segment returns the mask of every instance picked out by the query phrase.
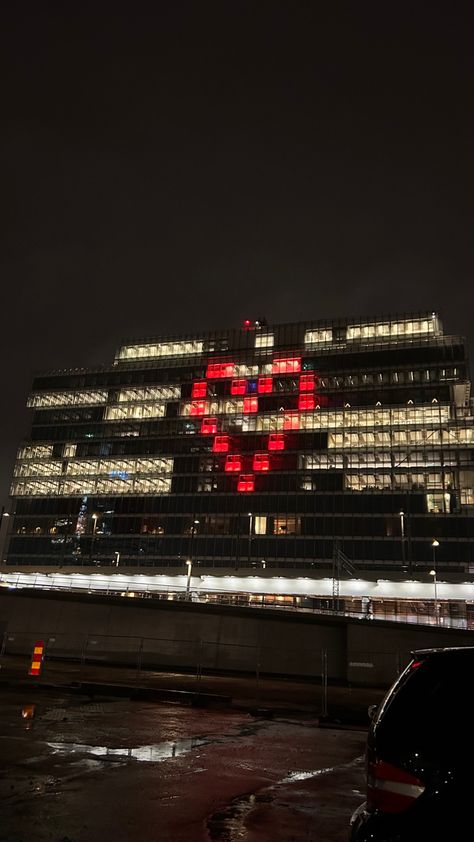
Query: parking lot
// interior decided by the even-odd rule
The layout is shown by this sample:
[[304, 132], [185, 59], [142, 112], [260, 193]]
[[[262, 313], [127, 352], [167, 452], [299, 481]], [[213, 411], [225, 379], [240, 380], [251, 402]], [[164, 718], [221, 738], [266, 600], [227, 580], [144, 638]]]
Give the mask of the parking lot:
[[277, 842], [287, 840], [338, 842], [346, 839], [350, 813], [363, 799], [363, 756], [366, 733], [362, 730], [320, 728], [311, 716], [292, 717], [284, 712], [271, 720], [238, 710], [202, 710], [175, 704], [140, 702], [108, 697], [93, 698], [45, 689], [4, 687], [0, 692], [0, 793], [2, 805], [0, 839], [10, 842], [97, 842], [104, 840], [150, 842], [200, 842], [206, 840]]

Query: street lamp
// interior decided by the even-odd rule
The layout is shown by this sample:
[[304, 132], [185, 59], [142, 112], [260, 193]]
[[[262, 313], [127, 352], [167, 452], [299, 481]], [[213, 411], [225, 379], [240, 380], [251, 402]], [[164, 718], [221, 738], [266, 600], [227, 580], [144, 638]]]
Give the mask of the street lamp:
[[251, 548], [252, 532], [253, 520], [253, 516], [252, 512], [248, 512], [249, 520], [248, 546], [248, 565], [250, 568], [251, 558]]
[[200, 521], [196, 519], [194, 519], [191, 528], [190, 553], [189, 554], [192, 562], [193, 556], [193, 552], [194, 538], [196, 530], [196, 527], [199, 525]]
[[402, 564], [402, 568], [403, 572], [406, 572], [405, 546], [405, 514], [403, 510], [399, 512], [400, 519], [401, 541]]
[[92, 561], [92, 557], [94, 548], [94, 544], [97, 528], [97, 524], [99, 516], [97, 513], [93, 513], [91, 516], [93, 522], [92, 537], [90, 546], [89, 563], [93, 562]]
[[115, 563], [118, 568], [120, 561], [120, 553], [119, 551], [115, 551], [114, 554], [116, 557]]
[[191, 527], [190, 556], [186, 562], [187, 568], [186, 598], [188, 601], [190, 597], [190, 592], [191, 576], [193, 561], [193, 552], [194, 536], [196, 531], [196, 527], [199, 525], [200, 521], [196, 519], [194, 519]]
[[439, 622], [439, 607], [437, 595], [437, 577], [436, 554], [436, 550], [439, 546], [439, 542], [434, 538], [432, 542], [433, 564], [433, 568], [429, 574], [433, 576], [434, 592], [434, 604], [436, 623], [438, 626]]
[[186, 600], [189, 600], [190, 596], [191, 572], [192, 574], [192, 559], [189, 559], [186, 561], [187, 571], [186, 595]]
[[3, 556], [7, 537], [8, 527], [8, 520], [6, 519], [10, 517], [9, 512], [6, 512], [3, 505], [1, 510], [0, 529], [0, 537], [2, 530], [4, 521], [6, 525], [5, 528], [5, 533], [3, 537], [0, 541], [0, 561], [4, 561]]

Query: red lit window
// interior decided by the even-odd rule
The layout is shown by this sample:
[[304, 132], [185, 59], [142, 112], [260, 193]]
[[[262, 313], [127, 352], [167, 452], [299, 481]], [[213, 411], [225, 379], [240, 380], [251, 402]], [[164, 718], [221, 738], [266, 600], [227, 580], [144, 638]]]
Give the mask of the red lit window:
[[298, 406], [298, 410], [313, 410], [315, 406], [315, 396], [312, 394], [305, 393], [299, 395]]
[[237, 492], [253, 492], [255, 484], [255, 478], [253, 474], [240, 474], [237, 485]]
[[269, 435], [268, 450], [284, 450], [285, 445], [284, 438], [283, 434], [279, 433], [274, 433]]
[[296, 373], [300, 372], [301, 366], [301, 358], [292, 358], [290, 359], [286, 359], [274, 360], [272, 366], [272, 374], [289, 374]]
[[199, 398], [206, 397], [207, 393], [207, 382], [205, 381], [194, 382], [192, 388], [192, 398], [194, 399]]
[[299, 430], [299, 414], [296, 412], [287, 412], [284, 417], [284, 426], [283, 424], [285, 430]]
[[212, 363], [207, 365], [206, 376], [208, 379], [213, 378], [229, 378], [234, 376], [234, 371], [235, 367], [233, 363]]
[[245, 397], [243, 403], [243, 413], [254, 413], [258, 411], [258, 397]]
[[238, 472], [242, 470], [242, 459], [240, 455], [229, 455], [226, 457], [225, 468], [225, 472]]
[[313, 391], [315, 387], [315, 378], [314, 373], [310, 373], [306, 374], [300, 374], [299, 388], [301, 392], [306, 391]]
[[255, 453], [253, 459], [253, 471], [266, 471], [270, 470], [269, 457], [268, 453]]
[[227, 453], [229, 449], [229, 436], [226, 435], [222, 436], [216, 436], [213, 443], [213, 452], [218, 453]]
[[217, 434], [217, 418], [209, 417], [211, 418], [204, 418], [202, 422], [201, 429], [201, 434]]
[[258, 377], [258, 385], [257, 387], [258, 393], [271, 393], [273, 388], [273, 382], [271, 377]]
[[247, 380], [243, 379], [232, 380], [231, 387], [231, 395], [245, 395], [247, 388]]
[[192, 401], [190, 409], [190, 416], [201, 416], [205, 414], [206, 403], [203, 399], [198, 401]]

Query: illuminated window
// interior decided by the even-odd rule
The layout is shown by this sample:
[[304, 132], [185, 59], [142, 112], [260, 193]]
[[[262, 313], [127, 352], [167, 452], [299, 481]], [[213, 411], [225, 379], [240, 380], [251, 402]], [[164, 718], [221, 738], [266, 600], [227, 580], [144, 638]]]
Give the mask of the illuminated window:
[[216, 411], [220, 413], [235, 415], [236, 414], [242, 414], [244, 402], [240, 399], [230, 398], [224, 398], [219, 401], [218, 407]]
[[225, 465], [225, 472], [240, 472], [242, 469], [242, 457], [239, 455], [227, 455]]
[[201, 434], [213, 434], [217, 433], [217, 418], [213, 417], [214, 418], [204, 418], [201, 425]]
[[255, 478], [253, 474], [240, 474], [237, 485], [237, 492], [253, 492], [255, 484]]
[[232, 380], [231, 385], [231, 395], [245, 395], [247, 388], [247, 381], [243, 379], [238, 379], [236, 380]]
[[299, 382], [299, 388], [301, 392], [308, 391], [313, 391], [315, 387], [315, 377], [314, 373], [310, 373], [306, 374], [301, 374]]
[[206, 408], [206, 401], [193, 401], [190, 408], [190, 416], [201, 416], [205, 414]]
[[166, 405], [162, 402], [151, 402], [149, 403], [132, 403], [106, 406], [104, 417], [107, 420], [116, 420], [137, 419], [159, 417], [165, 416]]
[[253, 471], [268, 471], [270, 468], [269, 457], [268, 453], [264, 452], [262, 453], [255, 453], [253, 459]]
[[27, 404], [28, 407], [41, 409], [59, 406], [86, 405], [102, 404], [106, 402], [108, 395], [107, 391], [95, 391], [94, 390], [81, 392], [77, 391], [52, 393], [40, 393], [29, 397]]
[[297, 517], [288, 517], [284, 516], [274, 518], [274, 535], [284, 535], [299, 534], [300, 530], [300, 519]]
[[321, 344], [328, 343], [332, 342], [332, 329], [317, 329], [315, 330], [310, 330], [306, 331], [304, 339], [305, 344]]
[[226, 435], [222, 436], [216, 436], [213, 443], [213, 452], [218, 453], [227, 453], [229, 449], [229, 436]]
[[244, 414], [247, 413], [256, 413], [258, 410], [258, 397], [245, 397], [243, 403], [243, 410]]
[[271, 377], [258, 377], [258, 385], [257, 387], [258, 393], [271, 393], [273, 388], [273, 381]]
[[315, 398], [313, 394], [304, 394], [299, 394], [298, 405], [298, 410], [313, 410], [315, 407]]
[[194, 383], [193, 382], [192, 391], [192, 397], [193, 399], [206, 397], [207, 393], [207, 381], [199, 381]]
[[51, 457], [53, 452], [53, 444], [49, 445], [28, 445], [21, 448], [20, 449], [17, 457], [18, 459], [45, 458]]
[[272, 374], [286, 374], [299, 373], [301, 369], [301, 358], [290, 358], [286, 359], [274, 360], [272, 366]]
[[269, 348], [273, 347], [274, 343], [274, 333], [257, 333], [255, 337], [255, 348]]
[[283, 430], [298, 430], [300, 425], [300, 421], [298, 412], [287, 412], [284, 416]]
[[134, 402], [147, 400], [150, 401], [179, 399], [181, 395], [181, 386], [170, 386], [160, 385], [162, 386], [122, 389], [119, 393], [117, 399], [118, 403], [125, 402]]
[[188, 341], [166, 342], [137, 345], [125, 346], [120, 349], [118, 356], [118, 360], [145, 359], [174, 356], [200, 354], [203, 350], [203, 342], [198, 340], [192, 340]]
[[265, 535], [267, 530], [267, 517], [258, 515], [254, 517], [254, 531], [256, 535]]
[[235, 364], [227, 362], [229, 363], [214, 363], [208, 364], [206, 372], [206, 378], [210, 379], [221, 378], [232, 378], [235, 374]]
[[268, 449], [271, 451], [280, 450], [284, 450], [285, 446], [284, 435], [280, 433], [273, 433], [269, 435]]

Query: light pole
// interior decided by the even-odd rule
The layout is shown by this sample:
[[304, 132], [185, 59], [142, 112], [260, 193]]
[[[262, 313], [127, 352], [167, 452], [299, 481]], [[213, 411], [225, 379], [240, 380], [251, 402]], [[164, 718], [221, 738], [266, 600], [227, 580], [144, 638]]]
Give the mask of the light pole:
[[196, 527], [199, 525], [200, 521], [196, 519], [192, 522], [191, 532], [190, 551], [189, 555], [190, 555], [191, 562], [193, 559], [193, 554], [194, 538], [196, 530]]
[[97, 513], [93, 513], [91, 516], [93, 523], [92, 536], [90, 548], [89, 562], [92, 563], [92, 558], [94, 546], [95, 537], [97, 529], [97, 524], [99, 516]]
[[120, 553], [119, 551], [115, 551], [114, 554], [116, 557], [115, 564], [118, 568], [120, 561]]
[[437, 590], [437, 578], [436, 555], [436, 550], [439, 546], [439, 542], [434, 538], [432, 542], [433, 564], [433, 568], [429, 574], [433, 576], [434, 592], [434, 601], [435, 617], [435, 621], [438, 626], [439, 623], [439, 608]]
[[251, 546], [252, 534], [253, 518], [253, 514], [250, 512], [248, 512], [249, 520], [248, 546], [248, 565], [250, 568], [251, 562]]
[[191, 582], [192, 566], [192, 561], [193, 560], [189, 559], [186, 561], [187, 571], [186, 594], [186, 600], [189, 600], [190, 596], [190, 586]]
[[402, 564], [402, 571], [406, 572], [405, 544], [405, 514], [403, 510], [399, 511], [400, 520], [401, 542]]
[[[9, 512], [6, 512], [4, 506], [2, 506], [0, 522], [0, 562], [3, 562], [4, 560], [3, 556], [7, 537], [8, 529], [8, 519], [10, 516]], [[2, 536], [3, 526], [4, 522], [5, 524], [5, 532]]]
[[191, 528], [190, 555], [189, 559], [186, 561], [187, 569], [186, 597], [186, 600], [189, 600], [190, 596], [190, 591], [191, 577], [193, 561], [193, 554], [194, 536], [196, 531], [196, 527], [199, 525], [200, 521], [196, 519], [193, 522]]

